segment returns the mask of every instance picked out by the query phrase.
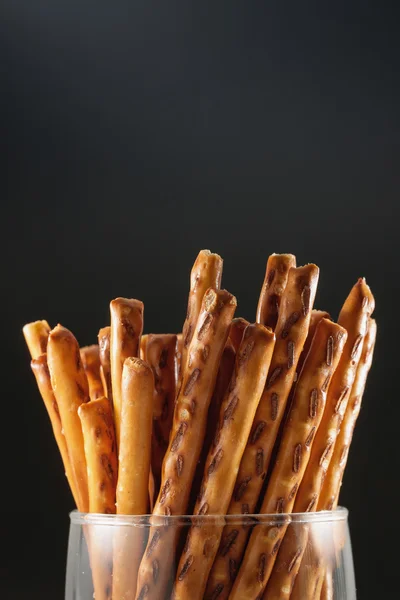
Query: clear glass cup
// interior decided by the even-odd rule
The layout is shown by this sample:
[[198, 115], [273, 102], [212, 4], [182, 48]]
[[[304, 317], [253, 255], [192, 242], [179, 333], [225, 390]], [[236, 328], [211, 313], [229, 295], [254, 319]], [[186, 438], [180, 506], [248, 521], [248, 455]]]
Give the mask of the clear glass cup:
[[[163, 544], [163, 555], [168, 556], [171, 567], [170, 577], [171, 585], [158, 600], [169, 599], [183, 546], [190, 527], [206, 527], [224, 539], [224, 525], [250, 529], [263, 528], [266, 535], [273, 530], [282, 541], [278, 550], [274, 549], [274, 564], [264, 592], [259, 580], [255, 581], [253, 591], [241, 596], [247, 600], [259, 598], [266, 600], [286, 599], [295, 600], [355, 600], [356, 594], [354, 571], [348, 523], [348, 511], [343, 507], [330, 512], [269, 515], [195, 516], [126, 516], [87, 514], [72, 511], [68, 551], [65, 600], [125, 600], [137, 598], [136, 593], [137, 571], [149, 536], [166, 528], [175, 535], [159, 537]], [[207, 593], [215, 600], [219, 595]]]

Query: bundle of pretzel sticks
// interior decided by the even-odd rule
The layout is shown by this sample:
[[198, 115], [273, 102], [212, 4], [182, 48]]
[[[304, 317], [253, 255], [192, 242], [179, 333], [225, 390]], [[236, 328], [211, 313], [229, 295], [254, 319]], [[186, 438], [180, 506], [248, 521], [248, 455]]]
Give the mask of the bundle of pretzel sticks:
[[[364, 279], [359, 279], [351, 290], [335, 323], [327, 312], [313, 309], [320, 269], [313, 264], [297, 267], [295, 255], [274, 253], [268, 259], [254, 324], [235, 316], [236, 298], [221, 287], [222, 258], [206, 250], [200, 251], [191, 272], [187, 313], [181, 334], [143, 334], [143, 303], [136, 299], [116, 298], [110, 304], [110, 325], [99, 330], [98, 344], [80, 348], [72, 332], [60, 325], [51, 330], [46, 320], [26, 324], [23, 331], [32, 358], [31, 366], [51, 422], [73, 497], [80, 512], [162, 516], [177, 515], [226, 515], [283, 514], [336, 509], [350, 445], [371, 363], [376, 335], [376, 322], [371, 318], [375, 300]], [[176, 567], [173, 563], [173, 551], [181, 551], [176, 528], [151, 526], [146, 547], [137, 559], [137, 567], [123, 568], [128, 549], [115, 552], [112, 572], [96, 577], [93, 559], [92, 566], [96, 599], [229, 599], [330, 598], [332, 575], [315, 556], [314, 570], [302, 561], [307, 541], [307, 530], [300, 542], [284, 521], [278, 526], [239, 527], [229, 523], [219, 528], [212, 519], [191, 527]]]

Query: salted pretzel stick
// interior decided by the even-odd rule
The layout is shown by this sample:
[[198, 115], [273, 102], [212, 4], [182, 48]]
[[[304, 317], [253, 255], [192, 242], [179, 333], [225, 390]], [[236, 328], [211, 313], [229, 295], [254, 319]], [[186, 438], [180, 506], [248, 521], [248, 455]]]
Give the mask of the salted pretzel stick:
[[[148, 510], [148, 487], [151, 457], [151, 436], [153, 416], [154, 384], [154, 376], [151, 367], [141, 359], [132, 357], [126, 359], [123, 368], [122, 387], [121, 428], [119, 452], [119, 471], [117, 489], [117, 514], [139, 515], [146, 514]], [[142, 545], [139, 540], [141, 533], [140, 529], [134, 536], [127, 534], [123, 527], [121, 531], [117, 531], [114, 541], [113, 584], [113, 599], [131, 599], [135, 597], [137, 573], [142, 553]]]
[[368, 328], [363, 345], [361, 355], [344, 418], [341, 424], [325, 479], [322, 486], [322, 490], [319, 498], [317, 510], [331, 510], [337, 507], [339, 494], [344, 471], [347, 463], [348, 454], [353, 435], [354, 430], [361, 406], [362, 399], [369, 371], [372, 363], [377, 328], [375, 319], [369, 319]]
[[[267, 380], [254, 420], [251, 432], [242, 458], [233, 495], [228, 510], [228, 514], [251, 514], [255, 512], [285, 409], [286, 404], [296, 372], [297, 362], [307, 336], [308, 328], [318, 280], [319, 270], [314, 264], [290, 269], [287, 284], [281, 299], [280, 309], [276, 332], [276, 342]], [[234, 577], [234, 573], [241, 561], [249, 534], [251, 529], [241, 527], [234, 543], [226, 553], [218, 553], [211, 571], [207, 587], [207, 593], [216, 589], [222, 589], [219, 600], [228, 598]], [[227, 524], [223, 537], [229, 538], [235, 527]]]
[[49, 334], [47, 349], [47, 359], [51, 383], [61, 418], [62, 426], [68, 450], [72, 474], [78, 499], [77, 506], [81, 512], [88, 512], [89, 506], [87, 472], [82, 431], [78, 411], [80, 405], [89, 401], [88, 384], [80, 356], [79, 346], [77, 340], [69, 330], [58, 324]]
[[[200, 495], [195, 507], [194, 515], [214, 514], [225, 514], [229, 504], [240, 462], [248, 437], [256, 409], [264, 387], [275, 341], [274, 333], [260, 324], [253, 324], [246, 328], [235, 362], [235, 371], [228, 391], [221, 406], [218, 428], [215, 441], [207, 457]], [[208, 576], [221, 539], [222, 527], [217, 527], [212, 523], [200, 526], [193, 525], [189, 531], [186, 546], [179, 563], [174, 590], [174, 600], [184, 600], [188, 598], [194, 600], [203, 598]]]
[[[328, 320], [323, 319], [317, 327], [311, 347], [298, 381], [289, 416], [285, 426], [277, 457], [260, 511], [261, 514], [286, 513], [292, 512], [298, 489], [309, 459], [314, 437], [322, 418], [326, 397], [326, 382], [330, 379], [338, 364], [346, 339], [346, 330]], [[281, 543], [287, 527], [283, 524], [279, 527], [275, 525], [258, 525], [252, 531], [245, 554], [230, 595], [231, 600], [262, 596], [269, 579]]]
[[168, 445], [172, 423], [176, 391], [175, 384], [176, 359], [175, 355], [177, 339], [176, 334], [149, 334], [147, 337], [146, 360], [153, 371], [155, 381], [153, 405], [153, 428], [151, 448], [151, 466], [154, 479], [154, 502], [160, 490], [162, 462]]
[[[265, 597], [271, 600], [289, 598], [295, 581], [308, 540], [308, 526], [297, 523], [289, 526], [279, 550], [266, 590]], [[325, 318], [318, 323], [308, 356], [304, 364], [304, 369], [309, 370], [309, 362], [319, 358], [322, 366], [318, 383], [310, 394], [309, 419], [312, 420], [312, 416], [318, 409], [322, 412], [323, 408], [318, 406], [318, 398], [320, 394], [326, 397], [326, 392], [323, 388], [326, 378], [330, 376], [338, 364], [347, 336], [346, 330]], [[316, 510], [316, 502], [308, 503], [308, 497], [304, 498], [298, 491], [293, 508], [294, 513], [310, 512]], [[312, 435], [314, 437], [317, 426], [313, 424]], [[326, 370], [327, 363], [331, 363], [331, 371]], [[320, 491], [320, 486], [314, 490], [316, 496]], [[315, 362], [316, 374], [318, 373], [317, 361]]]
[[193, 336], [202, 304], [204, 294], [210, 288], [218, 290], [220, 286], [222, 274], [223, 262], [222, 258], [217, 254], [212, 253], [208, 250], [201, 250], [198, 255], [191, 270], [190, 281], [190, 290], [189, 294], [186, 319], [183, 326], [182, 335], [183, 340], [181, 365], [182, 375], [186, 365], [189, 345]]
[[265, 277], [259, 299], [256, 317], [256, 321], [270, 327], [274, 330], [277, 323], [280, 304], [283, 293], [287, 283], [288, 275], [290, 268], [296, 267], [296, 259], [294, 255], [290, 254], [272, 254], [267, 261]]
[[241, 317], [233, 319], [229, 332], [229, 339], [233, 345], [235, 352], [237, 352], [239, 348], [242, 341], [243, 335], [246, 328], [250, 323], [245, 319]]
[[104, 393], [103, 385], [100, 373], [101, 363], [100, 364], [99, 345], [92, 345], [90, 346], [82, 347], [80, 351], [83, 366], [87, 377], [89, 388], [89, 395], [91, 400], [103, 397]]
[[122, 372], [125, 359], [129, 357], [138, 357], [140, 348], [140, 340], [143, 328], [143, 314], [144, 308], [142, 302], [134, 299], [116, 298], [110, 302], [111, 324], [110, 351], [111, 367], [111, 379], [113, 394], [114, 419], [116, 432], [117, 446], [119, 446], [121, 415], [121, 396]]
[[[195, 330], [188, 351], [188, 368], [184, 371], [182, 385], [176, 402], [169, 446], [164, 459], [161, 490], [152, 515], [185, 515], [189, 499], [190, 490], [204, 438], [208, 409], [215, 383], [220, 359], [227, 339], [229, 328], [236, 306], [236, 299], [225, 290], [217, 291], [210, 288], [205, 294]], [[151, 527], [148, 545], [139, 570], [137, 600], [149, 600], [164, 597], [171, 573], [178, 534], [176, 528], [163, 528]], [[155, 571], [157, 573], [156, 582], [153, 577]]]
[[46, 353], [47, 348], [48, 336], [50, 332], [50, 327], [46, 320], [42, 320], [26, 324], [23, 328], [23, 334], [32, 359], [36, 359], [41, 355]]
[[69, 458], [66, 440], [63, 434], [60, 415], [55, 397], [51, 385], [46, 353], [41, 355], [31, 361], [31, 368], [34, 375], [41, 395], [50, 419], [55, 439], [58, 446], [64, 467], [66, 477], [76, 504], [79, 510], [79, 498]]
[[[325, 410], [321, 423], [315, 438], [308, 466], [299, 490], [299, 495], [305, 498], [305, 502], [313, 503], [318, 506], [319, 494], [316, 490], [321, 490], [330, 462], [338, 433], [347, 405], [350, 391], [353, 385], [359, 362], [370, 315], [374, 308], [374, 298], [364, 279], [359, 279], [352, 289], [343, 306], [339, 316], [338, 323], [346, 329], [349, 334], [338, 366], [329, 385]], [[316, 553], [311, 552], [309, 557], [308, 564], [302, 563], [292, 595], [294, 599], [300, 599], [305, 594], [311, 596], [315, 589], [316, 584], [323, 568]]]
[[233, 345], [230, 339], [228, 338], [221, 358], [215, 385], [208, 412], [206, 430], [203, 444], [194, 479], [192, 485], [188, 513], [192, 514], [202, 482], [205, 464], [212, 443], [215, 438], [216, 431], [219, 423], [219, 416], [222, 402], [227, 391], [231, 378], [235, 363], [236, 353]]

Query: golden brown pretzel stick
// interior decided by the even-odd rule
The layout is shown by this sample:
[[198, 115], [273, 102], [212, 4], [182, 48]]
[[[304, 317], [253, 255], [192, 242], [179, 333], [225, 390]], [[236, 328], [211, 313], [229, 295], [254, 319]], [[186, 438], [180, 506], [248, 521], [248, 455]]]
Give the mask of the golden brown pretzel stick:
[[119, 471], [117, 489], [117, 513], [134, 515], [145, 514], [148, 508], [148, 482], [150, 466], [154, 387], [154, 378], [152, 370], [148, 364], [138, 358], [130, 357], [125, 360], [122, 379], [121, 433], [119, 452]]
[[111, 324], [110, 351], [111, 367], [111, 377], [113, 396], [114, 419], [116, 432], [117, 446], [119, 446], [121, 415], [121, 396], [122, 372], [125, 359], [129, 357], [138, 357], [140, 348], [140, 340], [143, 328], [143, 314], [144, 308], [142, 302], [134, 299], [116, 298], [110, 302]]
[[318, 596], [316, 591], [315, 599], [318, 600], [320, 597], [320, 600], [334, 600], [333, 580], [333, 576], [331, 571], [327, 571], [322, 585], [320, 596]]
[[[317, 510], [332, 510], [337, 507], [339, 494], [354, 429], [360, 411], [362, 398], [372, 361], [377, 329], [375, 320], [369, 319], [367, 332], [363, 343], [361, 355], [344, 418], [341, 424], [327, 472], [323, 482], [318, 502]], [[323, 584], [324, 594], [321, 598], [333, 598], [331, 565], [321, 565], [318, 556], [311, 556], [314, 560], [307, 564], [302, 564], [299, 582], [299, 588], [296, 592], [296, 598], [301, 596], [300, 588], [308, 590]], [[319, 598], [317, 590], [314, 597]]]
[[370, 290], [364, 280], [360, 279], [352, 289], [344, 304], [337, 322], [347, 330], [348, 336], [339, 364], [329, 384], [326, 406], [321, 424], [315, 438], [308, 467], [299, 490], [299, 494], [306, 499], [305, 501], [318, 503], [318, 499], [315, 495], [315, 490], [320, 489], [330, 461], [337, 434], [346, 408], [350, 390], [353, 384], [362, 349], [363, 339], [367, 329], [368, 319], [374, 307], [374, 300]]
[[[115, 506], [117, 471], [117, 462], [115, 432], [110, 402], [107, 398], [102, 397], [79, 406], [78, 414], [81, 421], [88, 475], [89, 495], [89, 509], [91, 513], [104, 513], [111, 514], [115, 513]], [[95, 596], [96, 600], [111, 600], [112, 579], [111, 568], [111, 554], [108, 545], [100, 531], [90, 527], [84, 529], [88, 545]]]
[[[280, 311], [276, 331], [276, 342], [266, 385], [257, 410], [251, 432], [242, 459], [233, 495], [228, 510], [228, 514], [251, 514], [255, 512], [257, 504], [269, 465], [273, 448], [285, 410], [285, 406], [292, 386], [300, 353], [307, 335], [311, 311], [315, 296], [319, 271], [315, 264], [290, 269], [287, 284], [281, 299]], [[240, 563], [250, 531], [249, 528], [240, 528], [234, 543], [226, 554], [218, 553], [210, 574], [207, 591], [221, 589], [219, 600], [228, 598], [235, 570]], [[234, 526], [227, 525], [224, 531], [224, 538], [233, 535]]]
[[270, 327], [274, 330], [278, 320], [278, 316], [281, 298], [287, 283], [288, 275], [290, 268], [296, 267], [296, 257], [291, 254], [272, 254], [267, 261], [265, 277], [259, 299], [256, 317], [256, 321], [266, 326]]
[[60, 452], [64, 467], [66, 477], [76, 504], [79, 510], [79, 498], [75, 482], [71, 468], [65, 436], [63, 435], [62, 428], [61, 419], [56, 400], [51, 385], [46, 353], [31, 361], [31, 368], [35, 376], [38, 387], [50, 419], [54, 436]]
[[222, 276], [223, 262], [222, 258], [217, 254], [212, 253], [208, 250], [201, 250], [198, 255], [191, 270], [190, 281], [190, 290], [189, 294], [186, 319], [183, 326], [182, 335], [183, 343], [182, 347], [181, 370], [181, 377], [186, 366], [189, 345], [193, 336], [202, 304], [204, 294], [210, 288], [219, 290]]
[[98, 345], [92, 345], [90, 346], [82, 347], [80, 351], [83, 366], [87, 377], [89, 388], [89, 395], [91, 400], [103, 397], [104, 393], [103, 385], [100, 373], [100, 369], [101, 365]]
[[[267, 587], [265, 597], [271, 600], [289, 598], [301, 563], [308, 539], [308, 526], [297, 523], [289, 526], [278, 553]], [[332, 353], [331, 362], [338, 363], [347, 335], [344, 329], [326, 319], [321, 319], [315, 331], [315, 339], [311, 347], [309, 357], [304, 364], [307, 369], [307, 362], [312, 359], [312, 354], [318, 352], [323, 355], [324, 351]], [[308, 505], [308, 497], [304, 498], [299, 491], [296, 496], [293, 508], [293, 513], [316, 511], [316, 501]], [[320, 482], [316, 482], [318, 486], [314, 491], [316, 497], [320, 491]], [[340, 334], [344, 334], [339, 345], [337, 341]], [[332, 342], [332, 346], [328, 348], [330, 338]], [[315, 409], [310, 407], [310, 413]], [[324, 382], [320, 381], [321, 387]]]
[[175, 385], [176, 357], [175, 353], [177, 340], [176, 334], [149, 334], [147, 337], [146, 360], [153, 371], [155, 381], [153, 407], [153, 428], [151, 450], [151, 466], [154, 479], [154, 502], [160, 490], [162, 462], [168, 445], [172, 423], [176, 391]]
[[89, 401], [88, 383], [81, 360], [78, 342], [71, 332], [58, 324], [49, 334], [47, 349], [47, 359], [52, 387], [60, 414], [63, 430], [65, 437], [78, 500], [77, 504], [80, 512], [88, 512], [89, 506], [87, 472], [82, 431], [78, 411], [80, 405]]
[[[204, 296], [202, 306], [192, 340], [189, 347], [187, 364], [188, 368], [184, 371], [182, 385], [175, 406], [174, 417], [169, 446], [164, 459], [161, 490], [153, 511], [153, 515], [176, 515], [185, 514], [189, 499], [190, 490], [204, 438], [208, 409], [217, 374], [219, 362], [227, 339], [229, 328], [236, 306], [236, 299], [225, 290], [217, 291], [209, 288]], [[177, 540], [177, 531], [173, 528], [160, 528], [155, 527], [150, 530], [149, 542], [139, 570], [137, 598], [149, 600], [163, 597], [171, 572]], [[153, 578], [153, 573], [157, 573], [157, 578]]]
[[[306, 469], [315, 434], [321, 421], [326, 399], [326, 384], [337, 367], [346, 339], [346, 330], [325, 319], [319, 323], [308, 355], [299, 378], [289, 416], [285, 426], [277, 457], [260, 510], [260, 514], [288, 513], [292, 511], [302, 477]], [[280, 545], [286, 530], [286, 526], [266, 525], [258, 525], [252, 531], [245, 554], [230, 595], [231, 600], [262, 596], [269, 579]]]
[[[207, 457], [200, 495], [193, 514], [225, 514], [229, 504], [242, 454], [247, 441], [256, 409], [264, 387], [275, 341], [274, 333], [260, 324], [253, 324], [246, 328], [235, 362], [235, 371], [220, 410], [219, 425], [214, 443]], [[190, 528], [185, 549], [181, 557], [175, 582], [174, 597], [178, 600], [203, 598], [208, 576], [221, 539], [222, 529], [211, 522], [200, 527], [195, 525]]]
[[78, 410], [78, 415], [81, 421], [88, 476], [89, 498], [89, 512], [94, 513], [102, 513], [111, 514], [115, 513], [117, 474], [117, 460], [114, 425], [110, 404], [107, 398], [102, 397], [81, 405]]
[[[151, 367], [141, 359], [135, 358], [126, 358], [124, 365], [122, 379], [121, 433], [119, 452], [119, 471], [117, 489], [117, 514], [143, 515], [147, 513], [149, 500], [148, 489], [151, 455], [151, 436], [153, 416], [154, 384], [154, 376]], [[142, 549], [140, 541], [141, 531], [134, 535], [127, 535], [124, 529], [117, 531], [114, 541], [113, 598], [130, 599], [135, 598], [137, 575]]]
[[[348, 332], [348, 338], [337, 369], [329, 385], [325, 411], [313, 445], [309, 463], [300, 488], [299, 493], [305, 500], [318, 506], [319, 494], [316, 490], [321, 490], [329, 465], [339, 429], [346, 409], [350, 391], [353, 385], [367, 329], [369, 316], [374, 308], [374, 299], [370, 290], [362, 278], [353, 287], [342, 308], [338, 321]], [[293, 599], [299, 599], [306, 595], [311, 596], [325, 567], [320, 564], [318, 553], [311, 551], [308, 558], [308, 563], [302, 562], [292, 594]]]
[[47, 349], [48, 336], [50, 332], [50, 327], [46, 320], [42, 320], [26, 324], [23, 328], [23, 334], [32, 359], [36, 359], [41, 355], [46, 353]]
[[376, 336], [377, 327], [375, 319], [369, 319], [367, 333], [364, 340], [361, 356], [358, 366], [345, 415], [340, 427], [340, 431], [337, 437], [332, 456], [322, 487], [321, 493], [319, 497], [317, 510], [331, 510], [337, 507], [339, 494], [342, 480], [347, 461], [349, 449], [351, 443], [356, 422], [360, 411], [362, 398], [366, 384], [369, 371], [371, 367]]
[[112, 406], [113, 405], [111, 377], [110, 344], [111, 328], [112, 327], [108, 326], [99, 330], [98, 336], [99, 356], [101, 365], [100, 370], [100, 374], [103, 386], [103, 393], [109, 400]]
[[233, 345], [235, 352], [237, 352], [239, 348], [242, 341], [243, 335], [246, 328], [250, 323], [245, 319], [241, 317], [233, 319], [229, 332], [229, 339]]
[[228, 388], [234, 367], [236, 354], [234, 347], [230, 339], [228, 337], [221, 359], [215, 385], [208, 412], [205, 437], [192, 486], [191, 491], [188, 513], [192, 514], [201, 485], [207, 456], [215, 436], [219, 421], [220, 408], [226, 392]]

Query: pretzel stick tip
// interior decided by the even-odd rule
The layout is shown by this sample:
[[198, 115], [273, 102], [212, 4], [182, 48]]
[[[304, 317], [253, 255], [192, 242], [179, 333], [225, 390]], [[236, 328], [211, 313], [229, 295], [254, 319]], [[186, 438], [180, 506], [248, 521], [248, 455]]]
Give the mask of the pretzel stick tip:
[[80, 351], [83, 366], [87, 377], [89, 388], [89, 395], [91, 400], [103, 397], [104, 393], [103, 385], [100, 372], [101, 366], [99, 348], [99, 346], [95, 344], [90, 346], [82, 347]]
[[77, 412], [80, 405], [89, 401], [89, 395], [88, 384], [81, 360], [78, 342], [71, 332], [58, 324], [49, 334], [47, 349], [47, 358], [52, 388], [55, 396], [60, 415], [68, 450], [69, 459], [78, 497], [78, 509], [82, 512], [88, 512], [89, 508], [87, 473], [83, 438], [80, 420]]
[[209, 288], [219, 290], [221, 282], [223, 263], [222, 258], [217, 254], [210, 252], [210, 250], [201, 250], [198, 255], [191, 270], [190, 281], [190, 290], [189, 294], [186, 318], [183, 327], [182, 334], [183, 340], [181, 366], [182, 375], [186, 365], [189, 345], [193, 336], [197, 321], [201, 308], [204, 295]]
[[[221, 406], [219, 424], [214, 442], [207, 457], [201, 491], [194, 511], [196, 515], [213, 514], [225, 515], [231, 497], [242, 454], [247, 441], [255, 412], [264, 387], [275, 341], [274, 333], [260, 324], [253, 324], [246, 328], [235, 362], [235, 371], [228, 391]], [[214, 524], [203, 523], [200, 527], [194, 525], [189, 532], [186, 546], [181, 558], [174, 589], [174, 600], [190, 598], [194, 600], [203, 598], [208, 576], [221, 539], [222, 527]]]
[[110, 348], [111, 372], [111, 381], [113, 393], [113, 402], [115, 426], [116, 430], [117, 446], [119, 445], [121, 418], [121, 396], [122, 372], [125, 359], [129, 357], [138, 357], [140, 350], [140, 340], [143, 328], [143, 317], [144, 307], [142, 302], [136, 299], [116, 298], [110, 302], [111, 325]]
[[239, 348], [242, 341], [243, 335], [246, 328], [250, 323], [245, 318], [239, 317], [232, 320], [232, 323], [230, 327], [229, 334], [229, 339], [233, 345], [235, 352], [237, 352]]
[[99, 330], [98, 336], [99, 356], [101, 365], [100, 368], [100, 374], [103, 387], [103, 395], [108, 398], [113, 407], [112, 387], [111, 380], [111, 370], [110, 349], [111, 327], [107, 326]]
[[275, 329], [277, 323], [280, 304], [283, 293], [286, 286], [290, 268], [296, 267], [296, 259], [294, 255], [290, 254], [273, 254], [268, 258], [265, 276], [257, 308], [256, 321], [272, 328]]
[[70, 487], [76, 506], [79, 506], [79, 497], [71, 467], [66, 440], [63, 431], [60, 414], [51, 384], [46, 353], [31, 361], [31, 368], [34, 375], [41, 395], [50, 419], [55, 439], [58, 446], [64, 467], [66, 477]]
[[[236, 306], [236, 299], [224, 290], [208, 289], [204, 295], [201, 309], [192, 340], [188, 349], [187, 369], [183, 372], [183, 380], [175, 406], [174, 417], [169, 446], [164, 459], [163, 466], [161, 489], [152, 515], [184, 515], [187, 508], [192, 483], [204, 438], [208, 409], [217, 374], [218, 367]], [[147, 548], [139, 570], [137, 597], [149, 599], [163, 597], [170, 579], [177, 542], [177, 531], [173, 528], [165, 528], [151, 527]], [[155, 564], [157, 568], [157, 581], [153, 577]]]
[[47, 348], [48, 336], [50, 332], [50, 327], [46, 320], [41, 320], [26, 324], [23, 328], [23, 334], [32, 359], [36, 359], [41, 355], [46, 353]]

